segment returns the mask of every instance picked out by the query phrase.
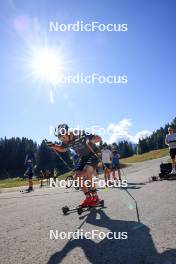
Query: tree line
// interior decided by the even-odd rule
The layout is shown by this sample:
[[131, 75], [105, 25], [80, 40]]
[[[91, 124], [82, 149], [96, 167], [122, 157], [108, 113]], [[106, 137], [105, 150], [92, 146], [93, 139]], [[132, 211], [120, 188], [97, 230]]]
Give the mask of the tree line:
[[[5, 138], [0, 140], [0, 179], [15, 177], [22, 177], [26, 168], [25, 163], [26, 159], [32, 160], [32, 163], [37, 166], [38, 170], [40, 169], [44, 170], [48, 170], [48, 169], [52, 171], [54, 168], [58, 168], [58, 169], [61, 174], [69, 170], [68, 169], [53, 151], [49, 149], [44, 140], [39, 146], [37, 143], [30, 139], [24, 138], [26, 137], [21, 138], [15, 137], [9, 139]], [[60, 153], [61, 157], [66, 160], [68, 165], [73, 166], [68, 152], [64, 153]]]
[[[32, 140], [24, 137], [22, 138], [14, 137], [9, 139], [5, 138], [0, 138], [0, 179], [15, 177], [22, 177], [24, 173], [25, 169], [25, 163], [26, 159], [32, 160], [33, 164], [37, 166], [38, 170], [48, 170], [53, 171], [54, 168], [56, 168], [60, 175], [70, 170], [70, 168], [74, 168], [73, 153], [69, 150], [65, 153], [59, 153], [59, 156], [54, 153], [46, 144], [44, 140], [40, 143], [42, 144], [38, 144]], [[129, 157], [134, 153], [132, 144], [126, 141], [123, 141], [118, 144], [114, 143], [114, 144], [108, 146], [110, 149], [115, 148], [119, 150], [121, 157]], [[101, 150], [103, 143], [104, 142], [100, 142], [99, 149]]]
[[[59, 173], [62, 174], [70, 170], [74, 166], [73, 162], [72, 153], [69, 149], [66, 153], [60, 153], [61, 160], [46, 144], [43, 140], [40, 145], [32, 140], [24, 137], [22, 138], [14, 137], [9, 139], [5, 138], [0, 138], [0, 179], [21, 176], [23, 176], [25, 169], [25, 165], [24, 165], [26, 158], [31, 159], [33, 164], [37, 165], [37, 169], [48, 170], [48, 169], [52, 171], [55, 167]], [[109, 144], [108, 147], [111, 149], [117, 149], [122, 159], [123, 158], [129, 157], [135, 154], [135, 153], [140, 154], [147, 152], [151, 150], [155, 150], [165, 148], [165, 136], [170, 125], [176, 130], [176, 117], [171, 123], [166, 125], [155, 131], [148, 137], [144, 139], [140, 139], [138, 145], [136, 146], [130, 142], [126, 141], [122, 141], [118, 143]], [[100, 151], [103, 145], [103, 142], [100, 142], [99, 147]], [[63, 159], [65, 162], [64, 164]]]
[[156, 150], [165, 148], [167, 147], [165, 144], [165, 137], [168, 132], [168, 127], [171, 125], [176, 132], [176, 119], [175, 117], [171, 123], [167, 123], [164, 127], [161, 127], [155, 131], [148, 137], [147, 137], [144, 139], [140, 139], [136, 150], [137, 154], [140, 154], [148, 152], [152, 150]]

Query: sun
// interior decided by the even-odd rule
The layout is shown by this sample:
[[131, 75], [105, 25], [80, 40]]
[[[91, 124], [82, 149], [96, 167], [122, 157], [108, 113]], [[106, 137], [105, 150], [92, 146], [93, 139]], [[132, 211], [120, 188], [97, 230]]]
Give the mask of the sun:
[[49, 83], [54, 85], [58, 83], [61, 72], [61, 61], [57, 52], [57, 51], [50, 49], [41, 49], [33, 54], [31, 63], [32, 71], [33, 75], [38, 79], [40, 80], [49, 82]]

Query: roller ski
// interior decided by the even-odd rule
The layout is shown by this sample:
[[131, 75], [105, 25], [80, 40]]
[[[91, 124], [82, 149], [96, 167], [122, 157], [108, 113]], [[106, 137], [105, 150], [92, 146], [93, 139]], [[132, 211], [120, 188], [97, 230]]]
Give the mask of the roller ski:
[[29, 193], [33, 191], [34, 191], [33, 187], [30, 187], [25, 190], [20, 190], [21, 193]]
[[[59, 153], [68, 151], [71, 147], [77, 156], [76, 161], [74, 165], [74, 179], [79, 179], [79, 186], [83, 193], [85, 194], [86, 198], [81, 205], [75, 208], [71, 209], [65, 205], [62, 209], [64, 215], [70, 212], [76, 211], [79, 215], [85, 210], [95, 207], [99, 206], [103, 207], [105, 202], [100, 202], [97, 195], [95, 184], [92, 180], [93, 173], [99, 162], [99, 157], [97, 154], [99, 150], [96, 144], [102, 141], [101, 137], [97, 135], [93, 134], [89, 134], [82, 130], [79, 130], [75, 132], [70, 130], [67, 124], [59, 124], [55, 130], [55, 136], [59, 139], [59, 144], [52, 143], [50, 142], [46, 142], [48, 146], [53, 150], [58, 157], [60, 157]], [[69, 168], [66, 162], [62, 158], [62, 162]], [[85, 183], [87, 179], [89, 182], [89, 187]], [[72, 168], [69, 169], [72, 170]]]
[[80, 215], [84, 212], [87, 211], [88, 211], [94, 208], [104, 208], [104, 200], [100, 200], [96, 201], [93, 201], [90, 203], [86, 205], [87, 204], [82, 204], [77, 207], [73, 208], [69, 208], [68, 206], [64, 206], [62, 209], [63, 214], [66, 215], [70, 213], [77, 212], [79, 216]]
[[104, 208], [104, 200], [98, 200], [97, 202], [93, 204], [86, 207], [82, 206], [79, 206], [77, 210], [78, 215], [80, 215], [84, 212], [90, 210], [94, 208], [99, 208], [97, 207], [102, 208]]

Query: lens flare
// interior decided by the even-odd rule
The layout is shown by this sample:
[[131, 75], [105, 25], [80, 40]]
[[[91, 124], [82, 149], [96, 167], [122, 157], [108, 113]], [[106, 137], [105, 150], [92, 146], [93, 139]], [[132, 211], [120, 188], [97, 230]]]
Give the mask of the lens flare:
[[59, 79], [61, 66], [60, 67], [61, 63], [59, 60], [59, 57], [57, 53], [53, 50], [48, 49], [44, 49], [37, 52], [33, 55], [32, 62], [32, 70], [35, 77], [43, 81], [46, 81], [54, 85], [55, 85], [58, 83]]

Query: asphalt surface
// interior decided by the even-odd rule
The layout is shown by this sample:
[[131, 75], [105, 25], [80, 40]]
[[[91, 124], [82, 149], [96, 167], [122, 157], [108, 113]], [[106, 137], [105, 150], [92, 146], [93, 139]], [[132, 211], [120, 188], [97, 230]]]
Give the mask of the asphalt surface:
[[[49, 188], [37, 189], [33, 192], [29, 194], [23, 194], [18, 191], [5, 193], [0, 194], [0, 263], [5, 264], [43, 264], [72, 263], [102, 263], [145, 264], [176, 264], [176, 181], [166, 181], [148, 182], [149, 177], [158, 174], [160, 162], [168, 159], [164, 158], [132, 165], [123, 171], [128, 181], [128, 189], [112, 188], [99, 190], [99, 196], [104, 199], [106, 208], [100, 209], [95, 209], [91, 212], [85, 212], [80, 216], [76, 213], [71, 213], [65, 217], [60, 209], [65, 205], [74, 206], [79, 204], [83, 197], [82, 193], [72, 188], [68, 189], [60, 188]], [[83, 237], [79, 239], [50, 239], [50, 229], [56, 234], [56, 229], [58, 232], [73, 232], [80, 228], [82, 233], [95, 231], [107, 233], [110, 232], [116, 233], [118, 239], [110, 239], [106, 238], [102, 239], [97, 236], [91, 239], [87, 239]], [[121, 232], [127, 232], [128, 239], [122, 239]]]

